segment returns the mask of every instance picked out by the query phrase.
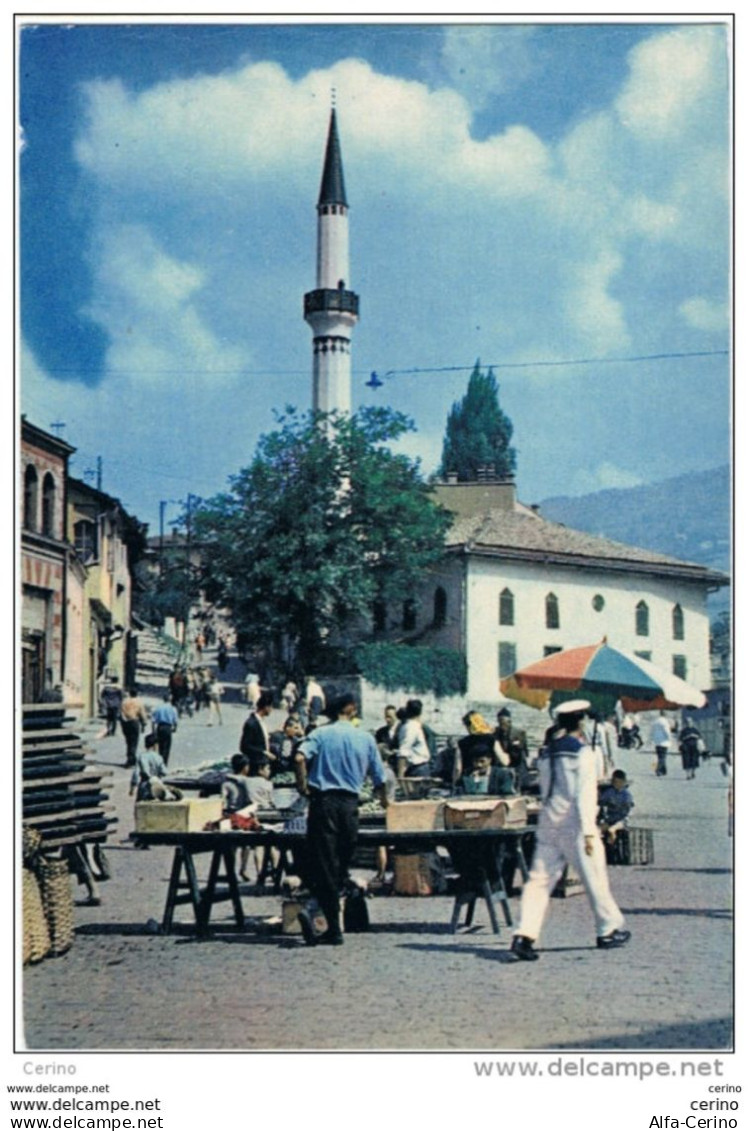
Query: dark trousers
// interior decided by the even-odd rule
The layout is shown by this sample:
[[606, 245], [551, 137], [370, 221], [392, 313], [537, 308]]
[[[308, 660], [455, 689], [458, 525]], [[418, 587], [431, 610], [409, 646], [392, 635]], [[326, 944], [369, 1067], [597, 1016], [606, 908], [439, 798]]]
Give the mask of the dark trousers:
[[138, 719], [132, 720], [122, 719], [121, 722], [122, 731], [126, 742], [126, 762], [128, 766], [134, 765], [136, 760], [136, 755], [141, 729], [141, 724]]
[[657, 776], [667, 776], [667, 759], [668, 747], [662, 746], [656, 746], [655, 749], [657, 758], [656, 773]]
[[107, 736], [114, 735], [116, 732], [116, 726], [119, 715], [119, 707], [110, 707], [106, 709], [107, 727]]
[[358, 795], [346, 791], [332, 790], [321, 791], [312, 789], [310, 793], [307, 833], [305, 871], [312, 893], [316, 896], [331, 931], [338, 932], [340, 907], [339, 895], [347, 877], [349, 866], [354, 855], [358, 834]]
[[173, 730], [172, 725], [161, 723], [157, 725], [156, 734], [159, 753], [165, 765], [168, 765], [168, 761], [171, 749]]

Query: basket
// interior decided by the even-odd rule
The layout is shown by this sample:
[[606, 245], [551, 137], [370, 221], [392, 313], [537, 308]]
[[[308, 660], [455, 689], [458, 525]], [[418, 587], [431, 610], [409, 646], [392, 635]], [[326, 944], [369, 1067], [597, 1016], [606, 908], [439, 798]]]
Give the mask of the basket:
[[32, 867], [34, 864], [42, 845], [42, 836], [36, 829], [30, 826], [25, 826], [22, 830], [22, 855], [24, 864], [28, 867]]
[[35, 874], [29, 868], [22, 868], [23, 957], [23, 965], [41, 961], [50, 951], [50, 937], [38, 882]]
[[49, 933], [51, 955], [59, 955], [65, 953], [72, 944], [74, 933], [73, 899], [67, 862], [63, 860], [45, 860], [39, 862], [37, 870], [42, 903]]
[[613, 845], [605, 844], [607, 864], [612, 865], [646, 865], [654, 863], [654, 840], [652, 828], [634, 827], [619, 830]]
[[636, 827], [628, 829], [629, 847], [629, 862], [633, 865], [647, 865], [655, 862], [653, 829]]

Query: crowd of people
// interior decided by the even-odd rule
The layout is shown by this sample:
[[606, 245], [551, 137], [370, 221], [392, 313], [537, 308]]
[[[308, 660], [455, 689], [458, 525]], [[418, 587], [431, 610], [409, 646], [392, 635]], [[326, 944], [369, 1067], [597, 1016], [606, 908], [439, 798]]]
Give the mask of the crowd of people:
[[[462, 717], [463, 735], [438, 735], [425, 716], [423, 701], [414, 698], [384, 707], [382, 724], [370, 733], [361, 723], [355, 697], [347, 692], [328, 699], [317, 677], [289, 678], [276, 693], [263, 686], [257, 672], [249, 669], [243, 686], [248, 709], [239, 742], [220, 783], [224, 816], [247, 820], [249, 814], [274, 809], [274, 778], [298, 789], [296, 815], [303, 814], [307, 836], [298, 871], [329, 925], [323, 935], [317, 932], [313, 913], [303, 910], [299, 921], [307, 945], [341, 945], [340, 893], [346, 883], [356, 846], [360, 793], [367, 779], [384, 809], [397, 798], [416, 796], [409, 784], [448, 796], [505, 798], [534, 794], [541, 802], [530, 874], [523, 888], [519, 921], [509, 953], [510, 961], [532, 961], [538, 957], [536, 949], [551, 893], [567, 863], [580, 875], [594, 915], [598, 948], [622, 947], [631, 937], [610, 890], [605, 862], [622, 863], [628, 819], [635, 804], [625, 772], [615, 766], [617, 748], [643, 745], [638, 719], [622, 711], [603, 718], [585, 701], [560, 702], [539, 750], [530, 750], [526, 732], [514, 723], [509, 708], [501, 707], [493, 724], [474, 709]], [[206, 710], [221, 725], [222, 684], [212, 667], [174, 665], [163, 701], [148, 714], [135, 689], [121, 689], [115, 676], [101, 690], [107, 735], [114, 735], [119, 722], [126, 746], [126, 765], [132, 769], [130, 792], [142, 800], [175, 796], [178, 792], [165, 785], [173, 737], [183, 716]], [[655, 751], [654, 774], [667, 776], [669, 753], [677, 744], [686, 780], [692, 780], [708, 750], [692, 718], [684, 718], [679, 729], [663, 710], [650, 726], [649, 739]], [[248, 881], [249, 852], [241, 852], [240, 876]], [[270, 715], [279, 709], [283, 712], [282, 726], [271, 729]], [[378, 876], [386, 874], [387, 853], [380, 849]], [[138, 738], [149, 729], [141, 753]], [[199, 656], [205, 642], [198, 640], [195, 647]], [[511, 875], [503, 886], [511, 890]]]

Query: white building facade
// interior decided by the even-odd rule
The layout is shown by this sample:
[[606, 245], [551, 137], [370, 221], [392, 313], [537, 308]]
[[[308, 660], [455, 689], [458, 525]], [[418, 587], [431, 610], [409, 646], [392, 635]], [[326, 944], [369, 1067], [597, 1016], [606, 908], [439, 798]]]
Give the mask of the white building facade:
[[705, 691], [711, 686], [707, 592], [730, 582], [728, 577], [705, 567], [591, 535], [543, 519], [536, 511], [516, 501], [513, 481], [437, 485], [435, 491], [438, 501], [455, 516], [448, 538], [445, 559], [429, 576], [412, 602], [387, 610], [374, 637], [463, 651], [467, 661], [469, 702], [487, 704], [501, 701], [499, 680], [555, 651], [597, 643], [605, 637], [612, 646], [639, 655]]

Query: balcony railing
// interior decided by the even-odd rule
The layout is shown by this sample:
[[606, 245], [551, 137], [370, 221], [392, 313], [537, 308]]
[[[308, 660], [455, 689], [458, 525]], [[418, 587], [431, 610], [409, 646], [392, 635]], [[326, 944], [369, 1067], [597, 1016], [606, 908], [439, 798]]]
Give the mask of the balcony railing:
[[304, 294], [304, 316], [314, 313], [325, 312], [345, 312], [358, 316], [359, 310], [359, 296], [351, 291], [340, 289], [322, 288]]

